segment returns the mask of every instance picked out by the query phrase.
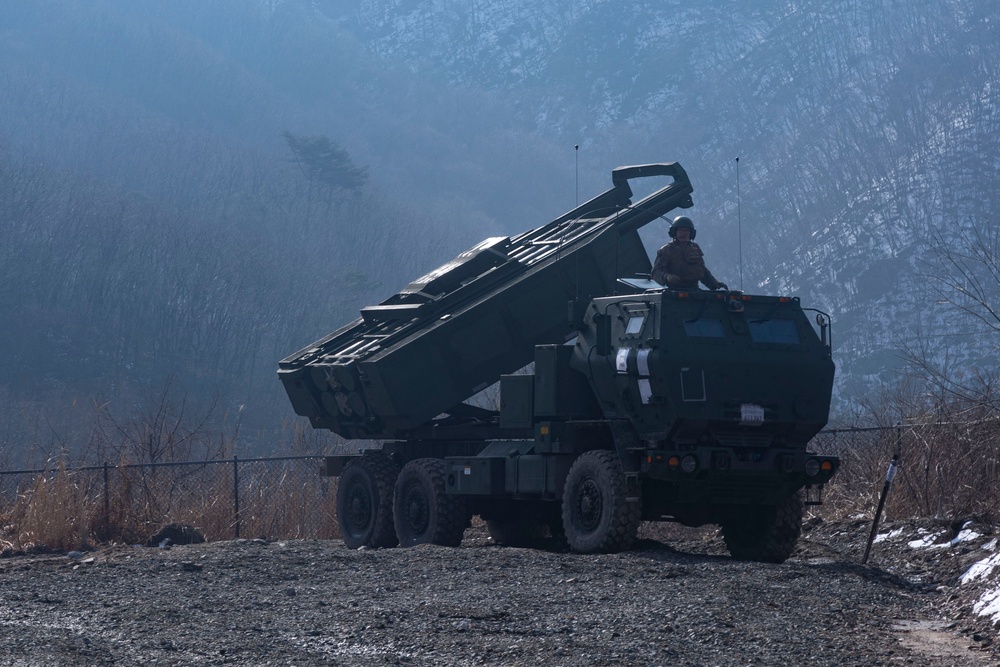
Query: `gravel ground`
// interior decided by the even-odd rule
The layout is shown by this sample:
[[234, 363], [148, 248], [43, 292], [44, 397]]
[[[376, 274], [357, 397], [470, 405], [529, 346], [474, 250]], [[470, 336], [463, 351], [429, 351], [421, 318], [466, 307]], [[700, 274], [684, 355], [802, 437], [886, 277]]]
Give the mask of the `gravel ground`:
[[167, 548], [111, 547], [80, 555], [17, 555], [0, 559], [0, 665], [669, 665], [673, 666], [824, 665], [1000, 665], [995, 632], [986, 620], [971, 613], [969, 595], [955, 592], [963, 554], [930, 562], [895, 539], [880, 540], [867, 567], [859, 564], [868, 527], [862, 522], [826, 523], [813, 519], [791, 560], [780, 566], [730, 560], [716, 532], [645, 527], [636, 551], [598, 556], [496, 547], [480, 525], [468, 530], [461, 548], [422, 546], [410, 549], [349, 550], [340, 541], [288, 541], [238, 540]]

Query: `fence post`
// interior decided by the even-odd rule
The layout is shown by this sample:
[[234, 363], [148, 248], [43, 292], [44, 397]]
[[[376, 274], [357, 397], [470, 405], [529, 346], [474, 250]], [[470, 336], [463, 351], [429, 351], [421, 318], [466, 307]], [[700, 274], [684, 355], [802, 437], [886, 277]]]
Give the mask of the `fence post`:
[[240, 539], [241, 525], [239, 494], [239, 479], [238, 456], [234, 454], [233, 458], [234, 500], [234, 516], [235, 520], [234, 525], [235, 538]]
[[886, 498], [896, 474], [899, 458], [898, 453], [893, 456], [890, 464], [880, 496], [864, 555], [862, 560], [862, 564], [866, 564], [869, 557], [870, 551], [875, 537], [882, 512], [885, 504]]

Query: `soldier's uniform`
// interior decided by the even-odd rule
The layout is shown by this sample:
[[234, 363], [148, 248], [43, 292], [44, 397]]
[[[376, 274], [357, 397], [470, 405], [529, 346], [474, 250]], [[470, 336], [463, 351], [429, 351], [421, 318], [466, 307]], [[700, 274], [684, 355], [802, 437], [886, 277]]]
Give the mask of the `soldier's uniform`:
[[672, 275], [678, 278], [668, 286], [675, 288], [686, 289], [697, 289], [699, 281], [710, 289], [715, 290], [725, 285], [716, 279], [705, 265], [703, 251], [694, 241], [682, 242], [674, 240], [662, 247], [657, 252], [651, 275], [652, 279], [662, 285], [667, 285], [668, 281], [667, 276]]

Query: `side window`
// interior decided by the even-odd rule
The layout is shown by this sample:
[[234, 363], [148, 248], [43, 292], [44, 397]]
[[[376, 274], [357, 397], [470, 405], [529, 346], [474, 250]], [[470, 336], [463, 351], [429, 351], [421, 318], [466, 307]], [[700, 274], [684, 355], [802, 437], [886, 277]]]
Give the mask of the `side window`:
[[644, 330], [646, 329], [650, 319], [651, 312], [648, 304], [642, 303], [623, 303], [622, 314], [626, 319], [623, 335], [629, 338], [642, 338]]
[[710, 319], [698, 318], [700, 319], [684, 320], [684, 329], [686, 334], [690, 337], [721, 338], [725, 338], [725, 330], [722, 321], [718, 319]]
[[645, 320], [645, 314], [637, 314], [629, 317], [625, 332], [626, 335], [637, 335], [641, 334]]
[[761, 343], [799, 344], [800, 340], [795, 321], [788, 319], [764, 319], [762, 320], [748, 320], [749, 330], [753, 342]]

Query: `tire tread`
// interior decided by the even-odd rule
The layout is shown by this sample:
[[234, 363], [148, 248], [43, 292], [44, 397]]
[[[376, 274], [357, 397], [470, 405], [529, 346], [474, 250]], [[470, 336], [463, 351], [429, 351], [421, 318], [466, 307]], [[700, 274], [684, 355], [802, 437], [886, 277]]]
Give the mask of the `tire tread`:
[[396, 546], [398, 542], [394, 526], [393, 513], [394, 489], [399, 470], [395, 463], [387, 456], [381, 453], [366, 454], [349, 462], [347, 467], [358, 466], [364, 467], [374, 483], [378, 506], [374, 510], [374, 525], [367, 539], [360, 541], [354, 541], [345, 530], [339, 488], [337, 513], [342, 537], [349, 547], [383, 548]]
[[411, 461], [402, 470], [396, 484], [397, 494], [408, 476], [415, 476], [429, 487], [430, 495], [431, 526], [427, 535], [416, 539], [408, 535], [401, 517], [395, 518], [396, 534], [402, 546], [412, 546], [422, 543], [430, 543], [438, 545], [456, 547], [460, 545], [466, 528], [469, 522], [469, 517], [465, 501], [459, 497], [447, 494], [445, 490], [445, 481], [447, 473], [447, 464], [443, 459], [424, 458]]
[[[609, 450], [592, 450], [583, 454], [574, 462], [567, 479], [563, 497], [563, 523], [570, 550], [581, 553], [610, 553], [628, 549], [634, 544], [641, 519], [641, 503], [633, 501], [628, 501], [625, 480], [620, 463], [615, 453]], [[601, 480], [608, 496], [603, 502], [610, 503], [611, 513], [607, 527], [603, 533], [592, 535], [580, 535], [573, 524], [571, 500], [572, 486], [579, 474], [591, 467], [595, 477]]]

